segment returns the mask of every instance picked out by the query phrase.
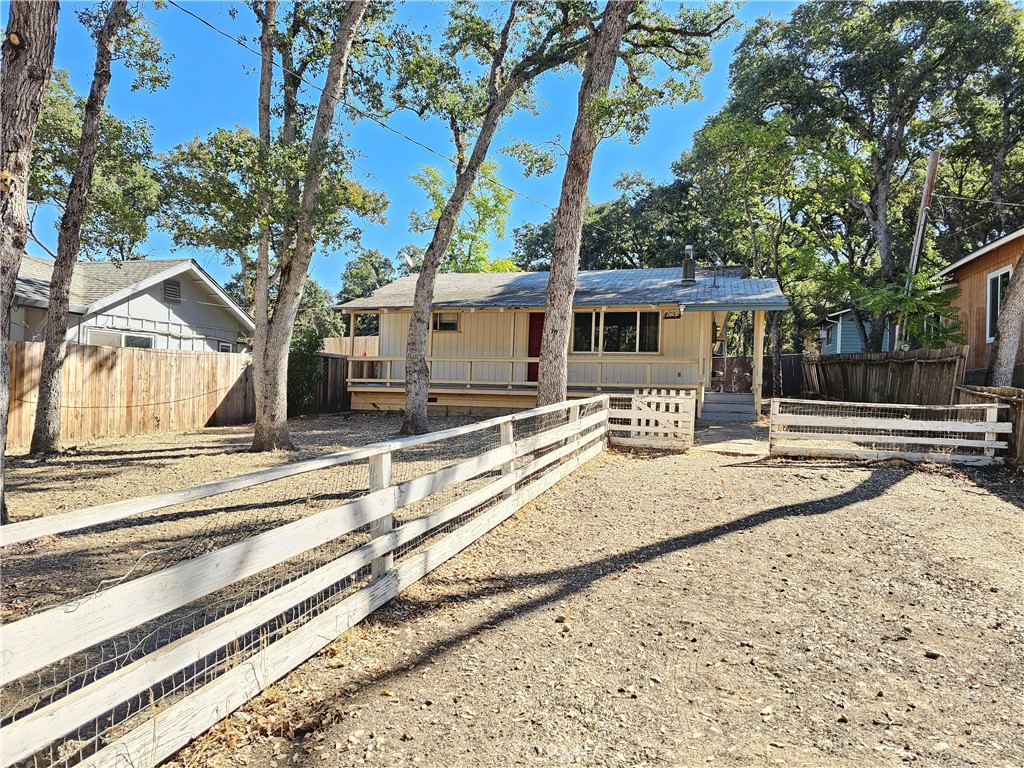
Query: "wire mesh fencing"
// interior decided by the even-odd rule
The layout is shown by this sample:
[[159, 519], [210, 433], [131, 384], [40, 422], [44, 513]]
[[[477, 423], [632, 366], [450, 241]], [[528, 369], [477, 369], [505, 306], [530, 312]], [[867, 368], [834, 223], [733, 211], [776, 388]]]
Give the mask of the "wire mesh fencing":
[[[335, 638], [321, 638], [324, 626], [343, 630], [520, 507], [523, 503], [604, 447], [608, 398], [600, 397], [539, 409], [428, 435], [380, 443], [328, 457], [327, 466], [281, 478], [261, 480], [259, 472], [243, 487], [180, 504], [160, 504], [115, 521], [81, 527], [73, 523], [58, 535], [3, 546], [4, 566], [0, 586], [22, 597], [14, 621], [5, 626], [0, 693], [0, 731], [4, 765], [71, 766], [150, 764], [169, 755], [182, 734], [151, 738], [148, 731], [201, 720], [209, 726], [226, 714], [222, 700], [206, 714], [188, 710], [219, 682], [243, 701], [288, 670], [279, 659], [311, 655]], [[259, 684], [227, 685], [248, 666], [263, 670]]]
[[900, 458], [905, 460], [983, 465], [1003, 462], [1002, 454], [1007, 446], [1006, 435], [1012, 428], [1008, 421], [1000, 421], [1000, 407], [991, 405], [928, 406], [775, 399], [771, 410], [770, 453], [777, 456], [864, 459]]

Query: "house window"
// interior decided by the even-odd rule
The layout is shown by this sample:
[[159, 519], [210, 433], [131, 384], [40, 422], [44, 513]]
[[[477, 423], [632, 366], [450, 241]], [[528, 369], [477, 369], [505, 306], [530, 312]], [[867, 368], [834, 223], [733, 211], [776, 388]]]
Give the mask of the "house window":
[[595, 314], [592, 310], [587, 312], [575, 312], [573, 319], [573, 343], [572, 352], [590, 353], [595, 352], [597, 344]]
[[174, 304], [180, 304], [181, 300], [181, 286], [180, 281], [174, 280], [167, 280], [163, 282], [163, 298], [165, 303]]
[[124, 334], [123, 339], [123, 346], [126, 347], [148, 349], [152, 349], [154, 340], [152, 336], [144, 335]]
[[91, 329], [88, 334], [88, 340], [91, 345], [114, 347], [120, 347], [122, 343], [122, 335], [117, 332], [110, 332]]
[[659, 347], [660, 312], [606, 312], [604, 316], [603, 349], [605, 353], [658, 353]]
[[987, 342], [994, 342], [998, 319], [1008, 288], [1012, 272], [1011, 266], [988, 275], [987, 312]]
[[114, 347], [124, 347], [150, 349], [154, 348], [154, 337], [150, 335], [127, 333], [96, 329], [90, 329], [88, 333], [88, 340], [91, 345]]
[[432, 329], [436, 332], [459, 332], [459, 323], [460, 313], [456, 312], [435, 312], [432, 316]]
[[835, 326], [830, 323], [826, 326], [825, 337], [825, 341], [826, 345], [833, 345], [835, 333], [834, 335]]
[[222, 353], [234, 353], [233, 344], [225, 342], [218, 342], [218, 351]]

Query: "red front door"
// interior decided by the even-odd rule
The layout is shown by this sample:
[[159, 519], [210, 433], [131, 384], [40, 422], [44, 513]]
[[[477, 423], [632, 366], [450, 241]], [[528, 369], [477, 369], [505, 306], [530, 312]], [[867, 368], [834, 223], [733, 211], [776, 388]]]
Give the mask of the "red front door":
[[[541, 352], [542, 338], [545, 314], [542, 312], [530, 313], [529, 322], [528, 357], [539, 357]], [[531, 382], [538, 381], [539, 364], [535, 362], [527, 363], [527, 380]]]

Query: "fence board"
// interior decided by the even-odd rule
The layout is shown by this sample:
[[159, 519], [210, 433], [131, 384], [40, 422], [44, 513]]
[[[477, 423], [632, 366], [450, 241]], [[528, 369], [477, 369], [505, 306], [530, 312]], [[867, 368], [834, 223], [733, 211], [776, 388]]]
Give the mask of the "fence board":
[[1000, 419], [1005, 420], [1012, 425], [1008, 456], [1017, 466], [1019, 470], [1024, 471], [1024, 389], [1011, 387], [996, 387], [966, 386], [957, 388], [957, 401], [965, 406], [972, 405], [1001, 405]]
[[[772, 402], [768, 452], [774, 456], [875, 460], [897, 458], [918, 462], [923, 461], [977, 465], [1000, 463], [1004, 460], [995, 453], [1008, 447], [1008, 441], [996, 439], [999, 435], [1011, 433], [1011, 423], [996, 421], [1003, 406], [993, 405], [916, 407], [885, 404], [872, 405], [799, 400], [776, 399]], [[941, 419], [942, 415], [966, 417], [967, 421], [954, 418]]]
[[[248, 422], [254, 418], [249, 355], [241, 353], [226, 353], [136, 349], [69, 344], [63, 367], [61, 440], [66, 444], [95, 439]], [[39, 342], [9, 342], [8, 352], [11, 364], [11, 406], [8, 422], [8, 444], [12, 447], [28, 446], [34, 423], [43, 344]]]
[[926, 349], [903, 352], [828, 355], [814, 359], [805, 357], [802, 363], [805, 392], [830, 400], [872, 403], [914, 403], [924, 405], [947, 405], [956, 402], [955, 390], [962, 382], [969, 347], [963, 346], [943, 349]]
[[[493, 498], [501, 501], [449, 533], [419, 549], [338, 604], [317, 615], [189, 695], [159, 710], [159, 714], [124, 734], [78, 764], [82, 768], [105, 766], [154, 766], [314, 654], [346, 630], [427, 573], [436, 568], [601, 451], [606, 437], [601, 421], [587, 418], [571, 423], [577, 430], [566, 437], [561, 429], [547, 430], [551, 440], [538, 441], [530, 437], [511, 446], [518, 456], [528, 444], [543, 447], [560, 438], [568, 442], [441, 509], [412, 520], [343, 556], [345, 566], [336, 571], [335, 561], [311, 573], [321, 583], [380, 556], [384, 551], [415, 539], [474, 506]], [[241, 609], [252, 613], [242, 625], [258, 620], [257, 615], [269, 612], [319, 586], [311, 581], [297, 588], [298, 580], [270, 594], [269, 598], [284, 590], [292, 592], [291, 600], [279, 600]], [[145, 675], [134, 665], [90, 684], [84, 691], [95, 690], [113, 680], [123, 685], [127, 677], [133, 680], [114, 697], [123, 699], [125, 691], [146, 684]], [[48, 706], [56, 714], [69, 701], [78, 712], [74, 717], [51, 720], [50, 737], [62, 732], [86, 710], [75, 697], [104, 696], [79, 691]], [[179, 659], [200, 656], [212, 641], [208, 637], [185, 653], [181, 644], [168, 645], [138, 663], [159, 661], [162, 654], [175, 653]], [[33, 736], [35, 745], [45, 736], [40, 724], [47, 719], [38, 713], [23, 718], [26, 723], [34, 717], [34, 727], [21, 733]], [[13, 722], [0, 733], [7, 739], [22, 720]], [[217, 625], [223, 637], [231, 634], [218, 622], [200, 630], [205, 633]], [[532, 417], [537, 410], [504, 419]], [[30, 742], [22, 741], [16, 754], [22, 754]], [[537, 478], [536, 472], [551, 465], [553, 469]], [[387, 508], [377, 508], [376, 516], [390, 513]], [[397, 485], [384, 489], [397, 496]], [[378, 452], [392, 444], [377, 445]]]

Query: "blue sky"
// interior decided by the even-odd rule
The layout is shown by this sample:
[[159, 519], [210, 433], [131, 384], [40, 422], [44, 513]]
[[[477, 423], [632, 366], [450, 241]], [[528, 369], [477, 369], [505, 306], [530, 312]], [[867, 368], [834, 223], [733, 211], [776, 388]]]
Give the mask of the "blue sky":
[[[115, 69], [107, 106], [118, 117], [145, 117], [153, 127], [154, 148], [159, 152], [220, 127], [256, 126], [257, 57], [172, 6], [156, 11], [146, 8], [166, 51], [174, 55], [170, 87], [155, 93], [131, 92], [129, 73]], [[690, 145], [692, 133], [726, 101], [729, 62], [742, 31], [718, 43], [713, 50], [714, 69], [702, 82], [703, 100], [653, 111], [650, 131], [638, 146], [624, 141], [604, 141], [597, 151], [590, 184], [590, 198], [596, 202], [616, 196], [613, 182], [624, 171], [639, 171], [659, 179], [668, 179], [670, 163]], [[387, 225], [366, 225], [361, 243], [391, 256], [406, 243], [425, 245], [429, 237], [408, 232], [408, 211], [424, 207], [424, 195], [408, 178], [423, 164], [440, 165], [439, 158], [367, 120], [351, 126], [351, 144], [360, 154], [355, 172], [366, 185], [385, 190], [390, 200]], [[538, 142], [561, 136], [566, 143], [574, 122], [579, 73], [568, 72], [542, 80], [538, 90], [543, 106], [539, 115], [516, 115], [506, 125], [494, 148], [509, 137]], [[69, 70], [76, 91], [87, 92], [95, 47], [73, 12], [84, 4], [64, 2], [61, 9], [55, 64]], [[551, 206], [557, 205], [562, 169], [542, 178], [524, 178], [516, 161], [491, 152], [500, 164], [500, 180], [519, 191]], [[188, 3], [190, 10], [236, 36], [258, 34], [251, 12], [239, 4], [213, 0]], [[394, 127], [447, 154], [451, 151], [448, 133], [439, 123], [424, 121], [411, 114], [397, 114], [389, 121]], [[145, 250], [155, 257], [192, 256], [223, 283], [231, 272], [216, 253], [188, 250], [172, 251], [172, 244], [161, 232], [154, 232]], [[506, 239], [494, 241], [492, 256], [503, 257], [511, 249], [513, 228], [526, 221], [542, 221], [550, 211], [521, 197], [514, 199]], [[333, 292], [338, 290], [347, 255], [316, 256], [310, 274]], [[437, 3], [407, 2], [399, 13], [417, 28], [434, 25], [444, 12]], [[739, 19], [747, 25], [761, 15], [786, 16], [796, 4], [787, 2], [752, 2], [739, 9]], [[38, 233], [55, 244], [56, 234], [47, 223], [37, 220]], [[0, 20], [7, 20], [7, 3], [0, 3]]]

